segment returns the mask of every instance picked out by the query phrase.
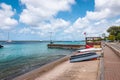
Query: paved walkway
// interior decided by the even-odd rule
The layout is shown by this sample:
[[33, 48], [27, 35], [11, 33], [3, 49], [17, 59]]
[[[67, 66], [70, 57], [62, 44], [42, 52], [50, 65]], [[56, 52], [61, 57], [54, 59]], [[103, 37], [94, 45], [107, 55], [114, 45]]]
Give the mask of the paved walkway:
[[[111, 49], [106, 46], [104, 49], [104, 80], [120, 80], [120, 57], [117, 56]], [[116, 48], [119, 49], [120, 49], [120, 48]]]

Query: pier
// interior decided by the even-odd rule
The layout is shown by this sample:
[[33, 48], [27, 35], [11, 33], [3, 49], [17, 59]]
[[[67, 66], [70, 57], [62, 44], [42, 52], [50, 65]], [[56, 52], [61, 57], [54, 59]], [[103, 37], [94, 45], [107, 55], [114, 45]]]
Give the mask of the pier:
[[48, 48], [55, 48], [68, 49], [76, 49], [85, 48], [85, 45], [80, 45], [68, 44], [48, 44], [48, 46], [47, 44]]

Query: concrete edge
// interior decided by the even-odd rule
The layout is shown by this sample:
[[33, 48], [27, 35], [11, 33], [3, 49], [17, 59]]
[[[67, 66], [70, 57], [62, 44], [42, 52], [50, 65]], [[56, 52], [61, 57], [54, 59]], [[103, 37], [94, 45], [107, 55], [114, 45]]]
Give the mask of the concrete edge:
[[71, 55], [67, 56], [66, 56], [53, 62], [52, 62], [41, 67], [36, 69], [24, 74], [13, 79], [14, 80], [32, 80], [38, 76], [43, 74], [43, 73], [47, 72], [52, 69], [56, 66], [66, 61], [70, 58]]
[[101, 56], [99, 62], [98, 68], [97, 79], [95, 80], [104, 80], [104, 49], [103, 49], [105, 46], [104, 44], [102, 47], [102, 50]]
[[102, 58], [100, 58], [99, 65], [97, 66], [99, 66], [98, 70], [97, 79], [95, 80], [104, 80], [104, 59]]
[[96, 80], [101, 80], [99, 79], [100, 77], [100, 62], [99, 60], [98, 68], [97, 72], [98, 70]]

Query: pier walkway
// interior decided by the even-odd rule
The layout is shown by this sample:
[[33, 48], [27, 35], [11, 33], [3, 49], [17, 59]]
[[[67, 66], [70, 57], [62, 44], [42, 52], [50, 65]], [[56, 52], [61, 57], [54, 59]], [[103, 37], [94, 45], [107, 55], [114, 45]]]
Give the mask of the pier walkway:
[[[120, 53], [117, 52], [114, 52], [113, 50], [106, 46], [105, 48], [104, 46], [104, 80], [120, 80], [120, 56], [116, 55]], [[112, 46], [111, 47], [119, 51], [120, 49], [120, 45], [115, 43], [113, 43], [108, 45]]]

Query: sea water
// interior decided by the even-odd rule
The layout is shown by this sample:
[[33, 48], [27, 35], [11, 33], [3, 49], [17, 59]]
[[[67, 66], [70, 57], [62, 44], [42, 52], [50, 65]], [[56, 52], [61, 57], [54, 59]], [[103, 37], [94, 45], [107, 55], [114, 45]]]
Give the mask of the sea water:
[[[15, 42], [8, 43], [2, 42], [1, 45], [2, 43], [4, 47], [0, 49], [0, 80], [10, 80], [17, 76], [18, 76], [34, 69], [51, 62], [63, 57], [72, 53], [73, 51], [74, 50], [62, 49], [52, 49], [47, 47], [48, 42], [37, 42], [33, 41], [35, 42], [29, 41], [30, 42], [25, 41], [21, 42], [22, 41], [13, 41]], [[84, 42], [56, 42], [54, 43], [61, 44], [84, 44]]]

